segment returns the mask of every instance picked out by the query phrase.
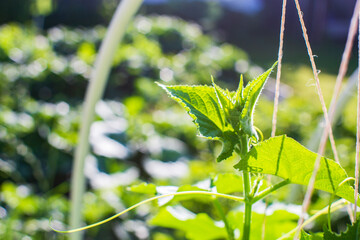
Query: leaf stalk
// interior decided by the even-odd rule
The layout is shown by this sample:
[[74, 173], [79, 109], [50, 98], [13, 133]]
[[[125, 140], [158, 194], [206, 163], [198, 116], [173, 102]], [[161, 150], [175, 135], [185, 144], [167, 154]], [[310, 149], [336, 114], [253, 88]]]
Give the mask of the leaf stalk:
[[252, 202], [253, 204], [265, 197], [271, 193], [284, 186], [290, 183], [290, 181], [291, 180], [287, 179], [282, 181], [281, 182], [269, 187], [258, 194], [252, 199]]

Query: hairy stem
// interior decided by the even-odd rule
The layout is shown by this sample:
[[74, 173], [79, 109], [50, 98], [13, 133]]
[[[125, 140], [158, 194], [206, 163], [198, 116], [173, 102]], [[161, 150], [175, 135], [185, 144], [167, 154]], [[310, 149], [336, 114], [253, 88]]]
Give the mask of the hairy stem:
[[[251, 198], [252, 198], [251, 193], [251, 177], [249, 172], [247, 171], [243, 171], [244, 192], [245, 202], [245, 214], [243, 227], [242, 240], [249, 240], [250, 238], [251, 218], [252, 205]], [[241, 148], [241, 152], [240, 157], [241, 158], [247, 154], [249, 150], [249, 139], [246, 135], [240, 139]]]
[[[125, 32], [127, 25], [142, 3], [142, 0], [123, 0], [119, 5], [110, 24], [109, 29], [101, 46], [94, 68], [86, 94], [81, 123], [81, 126], [78, 145], [75, 152], [71, 185], [71, 197], [70, 226], [73, 228], [79, 227], [81, 223], [81, 212], [82, 206], [81, 202], [85, 187], [84, 167], [85, 163], [85, 159], [89, 151], [89, 133], [91, 124], [93, 121], [95, 113], [95, 106], [96, 104], [103, 94], [105, 85], [110, 69], [115, 51], [114, 52]], [[78, 234], [74, 234], [70, 236], [72, 240], [78, 240], [81, 236]]]
[[243, 230], [243, 235], [242, 239], [245, 240], [249, 240], [250, 238], [251, 217], [252, 205], [250, 193], [250, 182], [251, 178], [250, 177], [250, 173], [246, 171], [243, 171], [244, 184], [245, 202], [245, 214]]

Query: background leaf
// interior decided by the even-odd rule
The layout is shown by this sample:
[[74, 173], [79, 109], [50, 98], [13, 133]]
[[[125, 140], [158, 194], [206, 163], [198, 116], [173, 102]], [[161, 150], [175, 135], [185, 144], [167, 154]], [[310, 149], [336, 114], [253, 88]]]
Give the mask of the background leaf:
[[242, 177], [237, 175], [233, 173], [221, 173], [223, 174], [218, 174], [214, 179], [213, 183], [216, 187], [217, 192], [227, 194], [237, 192], [242, 192], [243, 188], [243, 182]]
[[[298, 215], [289, 212], [281, 209], [277, 209], [268, 214], [266, 218], [266, 222], [265, 239], [273, 240], [278, 238], [290, 231], [297, 226]], [[257, 240], [261, 239], [262, 231], [261, 231], [264, 218], [263, 213], [258, 213], [254, 211], [252, 213], [251, 231], [250, 240]], [[231, 227], [236, 230], [240, 231], [240, 236], [242, 231], [243, 223], [243, 218], [244, 214], [242, 211], [234, 210], [227, 215], [227, 219]]]
[[[283, 135], [277, 137], [271, 138], [254, 146], [251, 150], [235, 167], [240, 170], [246, 170], [252, 172], [258, 172], [275, 175], [287, 179], [292, 183], [307, 185], [312, 175], [315, 161], [317, 157], [317, 154], [307, 149], [293, 139]], [[321, 156], [321, 162], [315, 183], [315, 189], [322, 190], [331, 193], [333, 193], [351, 202], [354, 202], [354, 190], [348, 182], [345, 183], [338, 188], [339, 184], [348, 177], [344, 169], [338, 164], [332, 160]]]
[[178, 206], [162, 208], [156, 216], [150, 220], [150, 224], [163, 227], [176, 229], [179, 230], [184, 231], [187, 239], [198, 240], [225, 239], [226, 239], [227, 235], [226, 231], [222, 222], [216, 222], [207, 215], [208, 214], [202, 213], [196, 214], [178, 205]]
[[151, 183], [149, 184], [145, 182], [129, 187], [128, 190], [134, 192], [138, 193], [151, 194], [156, 194], [156, 185], [155, 185]]

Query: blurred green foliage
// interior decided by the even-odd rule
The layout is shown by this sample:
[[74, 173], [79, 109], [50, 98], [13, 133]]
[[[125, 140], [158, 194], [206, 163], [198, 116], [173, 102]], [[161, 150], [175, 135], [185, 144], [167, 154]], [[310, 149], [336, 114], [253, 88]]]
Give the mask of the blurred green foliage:
[[[216, 187], [218, 192], [238, 194], [242, 187], [242, 178], [231, 172], [236, 159], [216, 165], [214, 160], [221, 149], [221, 144], [196, 138], [196, 130], [190, 119], [179, 106], [170, 101], [154, 82], [159, 81], [171, 84], [211, 84], [210, 75], [223, 87], [235, 90], [241, 72], [247, 82], [264, 70], [252, 63], [245, 52], [238, 48], [206, 36], [198, 25], [167, 16], [149, 17], [139, 16], [134, 20], [116, 54], [103, 101], [96, 106], [97, 117], [90, 134], [92, 152], [85, 169], [89, 190], [84, 196], [85, 206], [83, 212], [86, 223], [92, 223], [105, 218], [144, 199], [144, 194], [162, 193], [180, 190], [174, 186], [186, 185], [186, 189], [200, 189]], [[45, 31], [19, 24], [8, 24], [0, 26], [0, 239], [21, 239], [27, 236], [33, 239], [65, 239], [63, 235], [55, 234], [48, 226], [49, 217], [54, 217], [53, 225], [58, 228], [64, 227], [68, 213], [68, 194], [73, 154], [80, 122], [81, 105], [95, 56], [106, 30], [102, 25], [86, 29], [58, 26]], [[87, 237], [93, 239], [183, 239], [190, 236], [197, 236], [190, 220], [188, 226], [173, 214], [171, 223], [163, 219], [174, 203], [192, 214], [203, 212], [200, 223], [203, 230], [216, 231], [223, 237], [224, 229], [219, 215], [209, 198], [200, 197], [193, 200], [176, 198], [169, 202], [159, 211], [156, 203], [141, 207], [108, 224], [86, 232]], [[281, 95], [278, 123], [278, 134], [285, 133], [303, 142], [309, 138], [322, 116], [320, 104], [315, 103], [316, 93], [311, 80], [311, 72], [308, 67], [286, 65], [283, 76], [285, 91]], [[354, 113], [349, 106], [335, 128], [340, 155], [351, 175], [354, 151]], [[281, 214], [268, 215], [275, 222], [289, 229], [296, 224], [292, 213], [298, 206], [288, 205], [287, 198], [290, 190], [286, 187], [268, 199]], [[270, 136], [273, 90], [268, 86], [259, 102], [255, 114], [255, 125], [262, 129], [266, 138]], [[224, 200], [220, 200], [233, 224], [242, 222], [241, 204]], [[318, 209], [326, 205], [328, 200], [319, 192], [314, 198], [313, 209]], [[334, 76], [321, 74], [327, 96], [334, 82]], [[132, 192], [126, 187], [146, 181], [156, 185], [140, 185]], [[269, 228], [269, 239], [280, 234], [272, 224]], [[254, 218], [259, 226], [262, 216], [259, 209], [259, 215]], [[284, 201], [284, 205], [277, 206], [276, 201]], [[323, 226], [321, 220], [314, 228]]]

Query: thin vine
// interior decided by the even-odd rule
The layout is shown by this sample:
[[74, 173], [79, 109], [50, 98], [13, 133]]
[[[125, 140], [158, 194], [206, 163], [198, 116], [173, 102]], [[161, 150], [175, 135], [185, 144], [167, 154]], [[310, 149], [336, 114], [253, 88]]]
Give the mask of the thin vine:
[[161, 195], [146, 199], [110, 217], [99, 222], [82, 227], [76, 228], [69, 230], [60, 230], [55, 228], [51, 226], [51, 218], [50, 221], [50, 227], [55, 231], [59, 233], [74, 233], [86, 230], [101, 225], [110, 221], [144, 204], [163, 198], [176, 196], [183, 195], [207, 195], [229, 199], [231, 200], [244, 202], [244, 198], [232, 195], [229, 195], [215, 192], [197, 191], [184, 191], [182, 192], [178, 192], [166, 194]]

